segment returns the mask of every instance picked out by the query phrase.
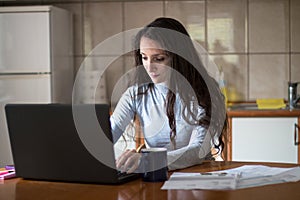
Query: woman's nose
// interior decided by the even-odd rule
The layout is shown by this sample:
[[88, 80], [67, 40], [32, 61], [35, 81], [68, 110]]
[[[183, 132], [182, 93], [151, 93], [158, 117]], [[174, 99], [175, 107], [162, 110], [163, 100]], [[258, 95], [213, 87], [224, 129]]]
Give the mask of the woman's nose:
[[147, 68], [149, 72], [154, 72], [156, 69], [155, 64], [151, 62], [147, 62]]

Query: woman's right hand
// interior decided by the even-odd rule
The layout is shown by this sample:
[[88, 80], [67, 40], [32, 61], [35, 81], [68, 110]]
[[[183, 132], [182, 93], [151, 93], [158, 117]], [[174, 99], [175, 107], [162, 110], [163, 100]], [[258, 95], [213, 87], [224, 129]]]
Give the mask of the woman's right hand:
[[131, 150], [127, 149], [122, 153], [116, 161], [116, 165], [117, 169], [121, 171], [122, 172], [133, 173], [138, 167], [140, 162], [141, 154], [136, 152], [136, 150], [132, 149]]

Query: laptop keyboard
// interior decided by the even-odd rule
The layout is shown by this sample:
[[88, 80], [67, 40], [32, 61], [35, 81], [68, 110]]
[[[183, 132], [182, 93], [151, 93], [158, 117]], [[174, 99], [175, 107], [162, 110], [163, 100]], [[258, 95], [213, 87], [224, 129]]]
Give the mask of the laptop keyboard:
[[125, 179], [131, 177], [133, 179], [136, 177], [137, 178], [141, 176], [137, 173], [130, 173], [122, 172], [118, 170], [117, 175], [118, 179], [120, 180]]
[[127, 176], [129, 174], [125, 172], [122, 172], [118, 170], [117, 172], [117, 176], [120, 177]]

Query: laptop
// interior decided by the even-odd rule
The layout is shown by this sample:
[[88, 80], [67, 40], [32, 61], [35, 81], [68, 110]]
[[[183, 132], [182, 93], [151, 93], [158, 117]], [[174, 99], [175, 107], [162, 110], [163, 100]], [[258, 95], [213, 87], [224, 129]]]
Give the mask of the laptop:
[[5, 107], [6, 116], [14, 163], [17, 176], [26, 179], [32, 179], [54, 181], [74, 182], [108, 184], [119, 184], [127, 182], [140, 177], [139, 174], [134, 173], [130, 174], [119, 173], [115, 165], [115, 157], [109, 117], [109, 105], [105, 104], [98, 104], [94, 105], [84, 104], [80, 105], [62, 104], [7, 104]]

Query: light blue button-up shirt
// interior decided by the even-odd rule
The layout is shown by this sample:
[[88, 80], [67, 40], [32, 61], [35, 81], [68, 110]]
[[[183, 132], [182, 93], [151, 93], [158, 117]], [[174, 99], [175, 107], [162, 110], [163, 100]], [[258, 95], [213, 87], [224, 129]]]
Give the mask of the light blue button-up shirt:
[[[165, 107], [166, 103], [166, 97], [169, 89], [162, 83], [160, 84], [155, 84], [153, 90], [148, 90], [146, 94], [141, 95], [137, 95], [138, 91], [138, 86], [133, 86], [127, 89], [119, 101], [111, 117], [111, 123], [114, 141], [115, 142], [119, 139], [126, 129], [127, 126], [132, 122], [135, 115], [139, 117], [141, 127], [144, 135], [145, 141], [147, 147], [165, 147], [168, 151], [168, 166], [170, 170], [183, 168], [201, 163], [206, 156], [210, 155], [211, 145], [211, 139], [210, 134], [207, 134], [207, 129], [201, 126], [185, 121], [182, 115], [184, 111], [181, 101], [178, 94], [176, 96], [175, 109], [176, 129], [175, 148], [170, 139], [170, 129]], [[140, 91], [145, 91], [148, 86], [139, 86]], [[200, 113], [205, 111], [203, 109], [199, 108]]]

